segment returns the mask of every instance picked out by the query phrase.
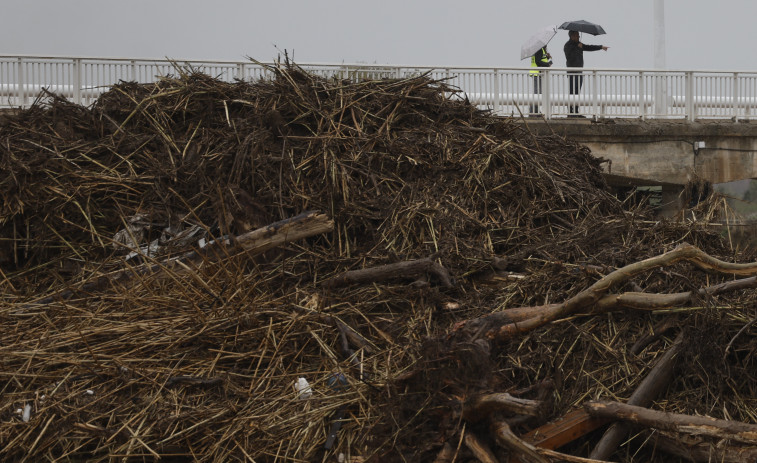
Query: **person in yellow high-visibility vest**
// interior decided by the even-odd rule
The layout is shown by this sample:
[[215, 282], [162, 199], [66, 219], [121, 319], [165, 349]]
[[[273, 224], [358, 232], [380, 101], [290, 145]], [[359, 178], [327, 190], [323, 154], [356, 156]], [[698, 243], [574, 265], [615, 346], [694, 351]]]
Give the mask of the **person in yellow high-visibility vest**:
[[[548, 67], [552, 66], [551, 56], [547, 51], [546, 46], [537, 51], [531, 58], [531, 65], [532, 69], [529, 73], [534, 82], [534, 94], [539, 96], [542, 92], [542, 77], [538, 68], [541, 67]], [[537, 115], [539, 112], [539, 104], [530, 104], [530, 115]]]

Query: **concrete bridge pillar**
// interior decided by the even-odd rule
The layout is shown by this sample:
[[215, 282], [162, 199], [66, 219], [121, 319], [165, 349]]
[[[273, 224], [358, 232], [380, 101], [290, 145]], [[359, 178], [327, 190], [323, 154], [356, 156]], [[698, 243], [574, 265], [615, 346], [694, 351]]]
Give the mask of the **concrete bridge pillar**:
[[682, 196], [684, 188], [683, 186], [675, 185], [664, 185], [662, 187], [661, 204], [659, 212], [659, 216], [667, 218], [672, 218], [681, 211], [684, 207]]
[[596, 121], [568, 119], [564, 121], [552, 119], [547, 123], [526, 121], [531, 131], [540, 134], [557, 133], [589, 147], [595, 156], [608, 159], [608, 174], [667, 184], [684, 185], [695, 178], [706, 180], [713, 184], [753, 178], [757, 178], [757, 123], [737, 122], [730, 120], [704, 121], [612, 119]]
[[612, 119], [595, 121], [570, 119], [553, 119], [547, 122], [541, 121], [522, 120], [531, 132], [541, 135], [556, 133], [588, 147], [595, 156], [609, 160], [605, 165], [605, 178], [610, 185], [621, 191], [652, 189], [661, 193], [661, 217], [672, 217], [691, 205], [683, 203], [682, 194], [686, 185], [695, 180], [704, 180], [712, 184], [724, 183], [746, 179], [757, 179], [757, 123], [723, 120], [711, 121]]

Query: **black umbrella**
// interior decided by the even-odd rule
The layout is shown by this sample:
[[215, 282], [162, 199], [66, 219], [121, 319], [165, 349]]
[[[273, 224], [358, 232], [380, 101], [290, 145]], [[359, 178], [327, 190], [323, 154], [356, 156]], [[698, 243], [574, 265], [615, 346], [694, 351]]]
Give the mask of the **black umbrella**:
[[583, 20], [579, 20], [575, 21], [571, 21], [565, 22], [557, 29], [562, 29], [570, 31], [577, 31], [587, 33], [594, 35], [607, 34], [604, 30], [600, 25], [596, 24]]

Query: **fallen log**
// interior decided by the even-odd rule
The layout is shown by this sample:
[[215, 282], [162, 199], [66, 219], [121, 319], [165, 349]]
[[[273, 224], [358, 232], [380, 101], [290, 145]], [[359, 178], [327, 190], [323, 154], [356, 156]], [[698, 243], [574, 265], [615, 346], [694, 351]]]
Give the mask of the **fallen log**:
[[148, 263], [102, 275], [76, 288], [69, 289], [30, 303], [28, 306], [45, 305], [56, 301], [69, 299], [75, 294], [101, 290], [113, 284], [124, 284], [135, 278], [158, 273], [174, 274], [188, 272], [192, 267], [204, 262], [212, 262], [228, 256], [235, 252], [242, 251], [250, 255], [257, 255], [290, 242], [331, 231], [334, 223], [325, 215], [315, 211], [309, 211], [226, 240], [217, 240], [200, 249], [154, 263]]
[[537, 463], [555, 461], [563, 461], [579, 463], [608, 463], [603, 461], [594, 459], [579, 457], [555, 451], [550, 449], [537, 447], [515, 435], [511, 430], [508, 424], [502, 421], [492, 420], [491, 425], [491, 431], [495, 438], [498, 444], [508, 449], [510, 453], [509, 463]]
[[428, 274], [435, 276], [443, 286], [448, 287], [454, 286], [453, 280], [448, 270], [440, 264], [429, 258], [414, 260], [388, 264], [370, 268], [349, 271], [343, 274], [328, 280], [325, 284], [330, 287], [338, 287], [353, 284], [363, 284], [384, 281], [399, 278], [414, 278], [421, 277]]
[[744, 447], [740, 447], [729, 445], [723, 445], [722, 441], [716, 445], [705, 443], [700, 443], [688, 444], [655, 432], [651, 439], [651, 443], [655, 448], [672, 455], [677, 456], [696, 463], [709, 463], [713, 462], [724, 463], [736, 463], [753, 462], [757, 461], [757, 447], [752, 446]]
[[[713, 296], [730, 292], [753, 288], [757, 288], [757, 277], [750, 277], [703, 288], [693, 291], [669, 294], [634, 292], [607, 295], [603, 297], [585, 311], [576, 311], [581, 314], [592, 315], [625, 309], [646, 310], [656, 310], [671, 308], [692, 302], [697, 297]], [[484, 317], [488, 325], [504, 325], [520, 323], [535, 318], [546, 316], [560, 307], [560, 302], [539, 306], [510, 308]], [[469, 320], [457, 324], [456, 329], [475, 321]]]
[[506, 411], [522, 415], [536, 416], [539, 413], [541, 402], [534, 400], [518, 398], [506, 393], [494, 393], [475, 396], [468, 400], [463, 407], [463, 419], [469, 422], [474, 423], [489, 417], [492, 413]]
[[498, 463], [498, 460], [492, 451], [485, 442], [480, 439], [474, 434], [469, 431], [465, 433], [464, 442], [466, 446], [481, 463]]
[[676, 317], [666, 317], [652, 328], [652, 333], [638, 339], [629, 349], [629, 353], [635, 355], [639, 355], [643, 350], [669, 331], [681, 325], [680, 322]]
[[[669, 383], [672, 376], [674, 367], [683, 342], [685, 330], [681, 330], [675, 341], [660, 359], [628, 399], [628, 404], [645, 407], [649, 405]], [[594, 448], [590, 454], [590, 458], [602, 460], [610, 457], [630, 431], [630, 426], [623, 422], [616, 422], [611, 425]]]
[[729, 292], [753, 288], [757, 288], [757, 276], [731, 281], [693, 291], [669, 294], [657, 294], [634, 292], [629, 292], [616, 295], [608, 295], [599, 300], [591, 310], [593, 314], [606, 312], [623, 308], [650, 310], [656, 310], [678, 306], [691, 302], [697, 297], [713, 296]]
[[549, 463], [549, 459], [539, 454], [536, 448], [530, 444], [526, 443], [513, 433], [509, 426], [506, 422], [499, 420], [492, 420], [490, 428], [492, 434], [499, 445], [506, 448], [523, 463]]
[[593, 416], [623, 420], [635, 424], [666, 431], [671, 431], [700, 436], [708, 436], [723, 439], [729, 439], [750, 444], [757, 444], [757, 425], [702, 416], [696, 416], [664, 412], [618, 402], [602, 402], [596, 401], [584, 404], [585, 409]]
[[536, 428], [521, 436], [523, 440], [538, 448], [557, 449], [595, 430], [601, 426], [606, 424], [609, 420], [594, 417], [590, 415], [583, 409], [576, 409], [553, 421]]
[[[681, 261], [687, 261], [704, 270], [743, 276], [757, 276], [757, 262], [739, 264], [726, 262], [710, 256], [694, 246], [687, 244], [681, 244], [671, 251], [620, 268], [603, 277], [589, 287], [564, 302], [531, 308], [515, 308], [510, 313], [504, 311], [465, 321], [456, 324], [453, 331], [465, 333], [470, 339], [482, 335], [489, 339], [506, 340], [516, 335], [528, 332], [556, 320], [585, 311], [591, 312], [591, 308], [607, 296], [608, 291], [613, 287], [624, 283], [642, 272], [661, 267], [672, 265]], [[620, 298], [616, 296], [604, 303], [606, 307], [615, 307], [622, 303], [630, 304], [629, 299], [641, 305], [656, 306], [664, 299], [668, 303], [684, 300], [693, 297], [689, 292], [681, 295], [658, 295], [657, 299], [643, 293], [632, 293], [632, 297]], [[753, 286], [756, 282], [746, 279], [717, 286], [717, 291], [735, 290]]]

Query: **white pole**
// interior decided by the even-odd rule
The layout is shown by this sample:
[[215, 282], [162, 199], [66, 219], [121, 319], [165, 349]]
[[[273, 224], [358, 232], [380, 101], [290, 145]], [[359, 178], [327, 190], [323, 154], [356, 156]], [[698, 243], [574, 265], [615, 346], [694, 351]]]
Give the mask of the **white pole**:
[[666, 57], [665, 50], [666, 46], [665, 41], [664, 1], [665, 0], [654, 0], [654, 45], [655, 49], [654, 56], [654, 67], [661, 70], [666, 67]]
[[[654, 0], [654, 68], [659, 71], [663, 71], [666, 67], [665, 42], [664, 0]], [[667, 80], [665, 80], [661, 72], [656, 79], [655, 86], [655, 113], [659, 116], [667, 115]]]

